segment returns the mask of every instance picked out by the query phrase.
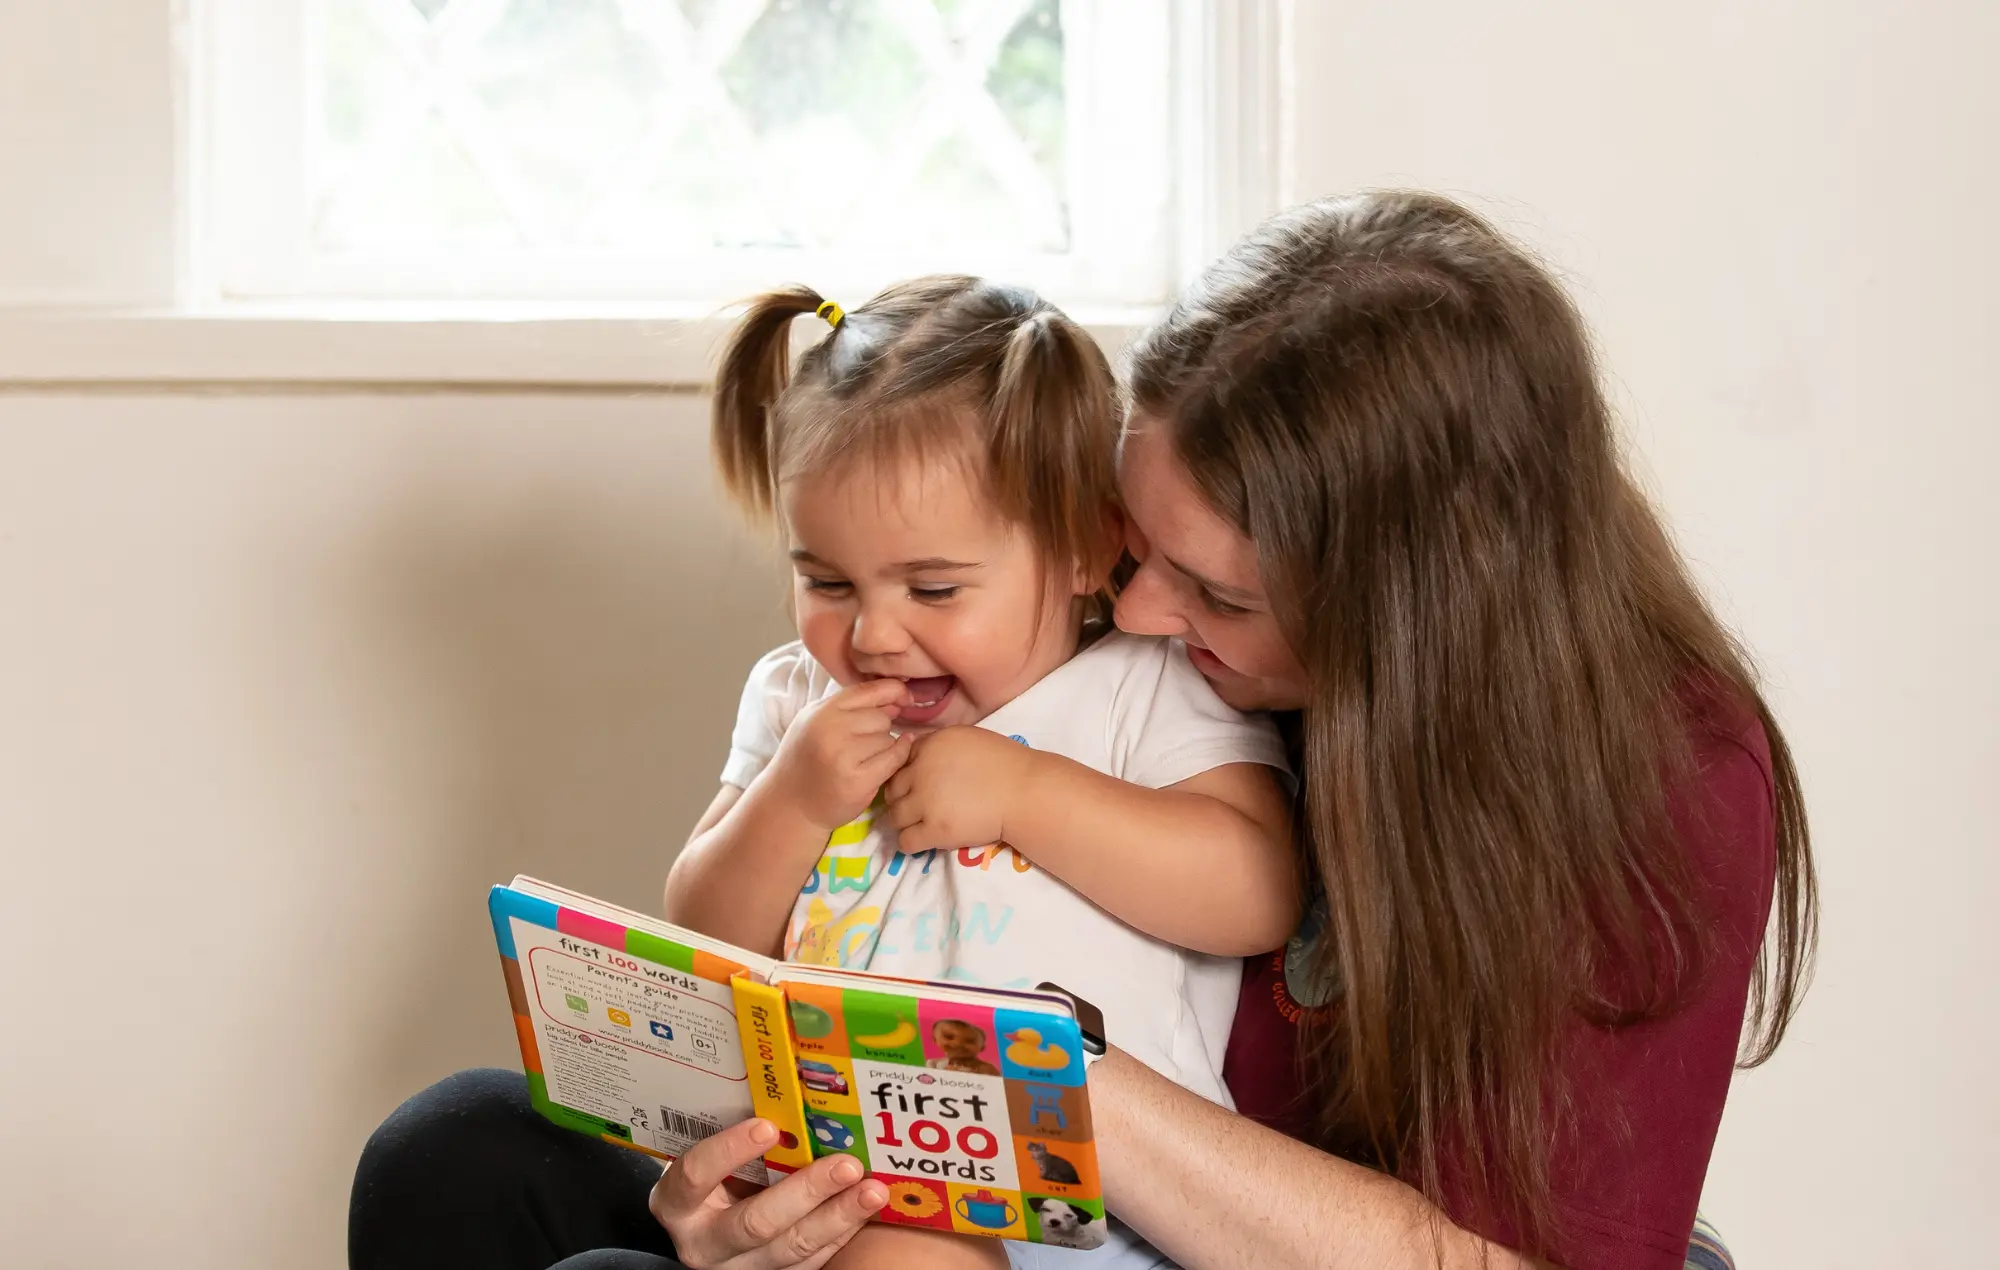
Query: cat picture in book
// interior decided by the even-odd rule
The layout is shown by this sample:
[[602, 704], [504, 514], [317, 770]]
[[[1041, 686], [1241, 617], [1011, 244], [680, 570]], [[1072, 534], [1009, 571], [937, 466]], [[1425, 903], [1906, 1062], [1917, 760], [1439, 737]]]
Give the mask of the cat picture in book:
[[972, 1023], [957, 1019], [940, 1019], [933, 1025], [932, 1040], [942, 1052], [938, 1057], [929, 1059], [926, 1064], [929, 1068], [991, 1076], [1000, 1076], [999, 1068], [980, 1057], [986, 1046], [986, 1032]]
[[1072, 1186], [1080, 1184], [1080, 1174], [1072, 1161], [1052, 1151], [1042, 1142], [1030, 1141], [1026, 1148], [1042, 1181]]

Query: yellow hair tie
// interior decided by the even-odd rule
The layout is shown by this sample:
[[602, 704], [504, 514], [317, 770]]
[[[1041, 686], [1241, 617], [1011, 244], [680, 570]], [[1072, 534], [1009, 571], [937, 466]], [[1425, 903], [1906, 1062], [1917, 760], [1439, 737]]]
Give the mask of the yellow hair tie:
[[816, 315], [826, 321], [831, 327], [838, 329], [844, 318], [844, 312], [840, 306], [831, 300], [821, 303], [816, 311]]

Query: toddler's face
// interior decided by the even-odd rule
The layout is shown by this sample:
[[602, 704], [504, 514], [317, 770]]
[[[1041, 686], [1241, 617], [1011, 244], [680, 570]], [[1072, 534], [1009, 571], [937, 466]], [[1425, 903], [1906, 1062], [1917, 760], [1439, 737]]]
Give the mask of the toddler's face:
[[960, 1022], [946, 1021], [936, 1025], [933, 1032], [934, 1041], [943, 1052], [956, 1059], [976, 1059], [984, 1045], [984, 1035], [980, 1030]]
[[949, 457], [933, 456], [880, 465], [860, 463], [845, 471], [788, 482], [782, 493], [782, 508], [793, 545], [796, 618], [806, 649], [843, 685], [886, 676], [907, 681], [912, 700], [899, 717], [902, 730], [922, 731], [977, 722], [1064, 662], [1074, 650], [1075, 630], [1069, 595], [1090, 590], [1080, 580], [1043, 600], [1044, 571], [1026, 532], [995, 515], [975, 482]]

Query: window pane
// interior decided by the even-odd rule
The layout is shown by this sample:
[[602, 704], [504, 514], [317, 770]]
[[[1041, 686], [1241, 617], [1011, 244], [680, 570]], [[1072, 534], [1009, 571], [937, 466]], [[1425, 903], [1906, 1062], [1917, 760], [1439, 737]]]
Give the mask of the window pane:
[[1073, 143], [1062, 0], [312, 0], [305, 176], [311, 247], [329, 253], [415, 247], [673, 253], [751, 248], [864, 249], [987, 248], [1056, 255], [1071, 251]]

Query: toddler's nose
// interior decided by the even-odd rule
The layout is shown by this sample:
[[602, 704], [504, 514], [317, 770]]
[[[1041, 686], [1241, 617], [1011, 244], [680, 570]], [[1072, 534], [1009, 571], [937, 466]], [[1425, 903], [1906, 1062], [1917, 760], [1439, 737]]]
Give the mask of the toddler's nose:
[[856, 653], [868, 656], [892, 656], [906, 651], [910, 642], [907, 632], [884, 611], [864, 605], [857, 615], [850, 639], [851, 645]]

